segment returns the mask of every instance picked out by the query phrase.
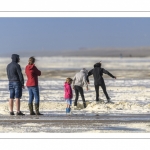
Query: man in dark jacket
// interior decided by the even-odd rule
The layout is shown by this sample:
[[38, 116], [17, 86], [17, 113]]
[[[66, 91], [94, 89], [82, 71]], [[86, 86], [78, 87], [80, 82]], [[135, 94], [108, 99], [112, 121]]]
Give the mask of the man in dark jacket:
[[12, 61], [11, 63], [7, 65], [7, 75], [9, 82], [10, 99], [9, 102], [10, 111], [10, 115], [14, 115], [13, 108], [14, 99], [16, 98], [16, 107], [17, 111], [16, 115], [24, 115], [20, 110], [20, 100], [22, 96], [22, 88], [24, 88], [24, 77], [23, 77], [20, 65], [18, 64], [20, 61], [19, 55], [15, 54], [12, 54]]
[[101, 63], [96, 63], [94, 66], [94, 68], [88, 72], [87, 81], [88, 83], [89, 81], [88, 77], [91, 75], [93, 75], [94, 79], [94, 82], [96, 94], [96, 101], [99, 101], [99, 87], [100, 85], [106, 97], [107, 101], [107, 103], [112, 103], [110, 100], [110, 98], [107, 93], [105, 83], [103, 77], [103, 73], [104, 73], [110, 76], [111, 77], [116, 79], [116, 77], [114, 76], [106, 70], [103, 68], [101, 68]]

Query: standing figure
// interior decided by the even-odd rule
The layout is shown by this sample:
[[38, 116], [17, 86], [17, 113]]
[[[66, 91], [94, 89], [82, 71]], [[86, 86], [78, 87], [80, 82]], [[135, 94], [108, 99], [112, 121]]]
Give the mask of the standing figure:
[[96, 101], [99, 101], [99, 87], [100, 85], [106, 97], [107, 101], [107, 103], [113, 103], [110, 101], [110, 97], [109, 97], [107, 92], [106, 89], [105, 83], [103, 77], [103, 73], [107, 74], [108, 75], [111, 77], [116, 79], [116, 77], [114, 76], [106, 70], [103, 68], [101, 68], [101, 63], [96, 63], [94, 66], [94, 68], [88, 72], [87, 80], [88, 82], [88, 77], [91, 75], [93, 75], [94, 79], [94, 82], [96, 94]]
[[[37, 68], [34, 63], [35, 63], [35, 59], [34, 57], [30, 57], [28, 63], [28, 64], [25, 69], [25, 72], [27, 76], [27, 81], [26, 85], [28, 89], [29, 93], [29, 100], [28, 104], [30, 113], [30, 115], [44, 115], [40, 113], [39, 110], [40, 97], [39, 94], [38, 80], [38, 76], [42, 75], [41, 74], [41, 71], [37, 69]], [[35, 113], [33, 110], [33, 101], [35, 97]]]
[[84, 67], [81, 71], [80, 69], [80, 72], [76, 73], [76, 74], [73, 79], [73, 87], [75, 91], [75, 99], [74, 106], [77, 106], [77, 102], [79, 97], [79, 92], [82, 98], [84, 108], [86, 108], [86, 104], [84, 96], [83, 86], [85, 85], [87, 90], [88, 90], [88, 84], [86, 80], [88, 72]]
[[64, 97], [66, 101], [67, 105], [66, 110], [66, 114], [70, 113], [71, 111], [71, 107], [70, 106], [72, 105], [72, 101], [73, 95], [71, 86], [72, 82], [72, 79], [71, 78], [67, 78], [65, 83], [64, 84], [64, 93], [65, 91]]
[[16, 99], [16, 108], [17, 110], [16, 115], [26, 115], [24, 114], [20, 111], [20, 100], [22, 96], [22, 87], [24, 90], [24, 79], [20, 65], [18, 64], [20, 61], [19, 55], [15, 54], [12, 54], [12, 61], [11, 63], [7, 65], [7, 75], [9, 82], [10, 99], [9, 101], [10, 115], [14, 115], [13, 106], [15, 97]]

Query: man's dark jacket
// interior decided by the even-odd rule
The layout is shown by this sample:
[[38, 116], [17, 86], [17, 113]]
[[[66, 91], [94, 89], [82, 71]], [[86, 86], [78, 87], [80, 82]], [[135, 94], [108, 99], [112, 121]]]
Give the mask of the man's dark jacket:
[[21, 69], [20, 65], [18, 64], [19, 60], [19, 55], [15, 54], [13, 54], [11, 58], [12, 58], [12, 62], [11, 63], [7, 65], [7, 70], [6, 68], [7, 72], [7, 76], [9, 81], [17, 81], [21, 83], [23, 87], [24, 85], [24, 79]]
[[108, 75], [113, 78], [115, 78], [113, 75], [103, 68], [101, 68], [100, 63], [96, 63], [94, 66], [94, 68], [88, 72], [87, 81], [89, 81], [88, 77], [91, 75], [93, 75], [94, 79], [94, 85], [100, 85], [104, 84], [104, 80], [102, 76], [103, 76], [103, 72], [104, 73]]

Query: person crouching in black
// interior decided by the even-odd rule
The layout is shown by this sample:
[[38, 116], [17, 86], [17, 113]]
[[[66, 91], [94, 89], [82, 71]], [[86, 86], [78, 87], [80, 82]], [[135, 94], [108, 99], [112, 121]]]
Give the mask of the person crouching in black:
[[94, 82], [96, 94], [96, 102], [100, 101], [99, 100], [99, 87], [100, 85], [106, 97], [107, 101], [107, 103], [114, 103], [110, 101], [110, 97], [109, 97], [107, 92], [106, 89], [105, 83], [103, 77], [103, 73], [104, 73], [110, 76], [111, 77], [116, 79], [116, 77], [114, 76], [109, 72], [103, 68], [101, 68], [101, 62], [94, 64], [94, 68], [88, 72], [87, 81], [88, 83], [89, 81], [88, 77], [92, 75], [93, 75], [94, 79]]

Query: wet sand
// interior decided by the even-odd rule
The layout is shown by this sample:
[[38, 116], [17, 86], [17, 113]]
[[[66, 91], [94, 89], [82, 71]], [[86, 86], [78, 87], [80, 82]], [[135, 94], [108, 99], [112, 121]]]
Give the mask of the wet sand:
[[69, 116], [66, 116], [66, 114], [56, 115], [55, 113], [55, 115], [48, 113], [48, 115], [40, 116], [32, 116], [28, 115], [20, 117], [21, 116], [0, 116], [0, 132], [2, 132], [2, 130], [6, 133], [20, 132], [33, 133], [37, 132], [40, 133], [44, 132], [49, 133], [87, 133], [85, 132], [92, 133], [126, 133], [124, 132], [133, 133], [146, 133], [150, 132], [150, 115], [148, 114], [137, 114], [119, 115], [115, 115], [107, 114], [98, 116], [93, 114], [87, 115], [81, 114], [83, 115], [77, 115], [73, 114]]

